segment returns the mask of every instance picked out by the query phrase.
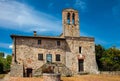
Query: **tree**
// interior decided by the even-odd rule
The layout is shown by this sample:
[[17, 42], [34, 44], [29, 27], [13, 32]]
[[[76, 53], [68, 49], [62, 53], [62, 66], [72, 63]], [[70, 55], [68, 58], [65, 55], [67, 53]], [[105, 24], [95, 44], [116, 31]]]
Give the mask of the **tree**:
[[1, 57], [0, 55], [0, 73], [2, 73], [10, 71], [10, 67], [12, 59], [12, 56], [11, 55], [7, 55], [7, 57], [5, 59], [3, 56], [4, 53], [0, 53]]
[[104, 53], [102, 57], [101, 59], [100, 57], [100, 61], [101, 61], [103, 65], [103, 69], [106, 70], [112, 71], [119, 70], [120, 70], [120, 50], [116, 48], [112, 48], [114, 47], [107, 49]]
[[0, 57], [0, 74], [3, 73], [4, 67], [3, 63], [3, 59], [4, 58]]
[[6, 71], [10, 71], [10, 67], [12, 59], [12, 56], [11, 55], [7, 55], [6, 59], [5, 66], [4, 70]]
[[10, 63], [11, 65], [12, 57], [11, 55], [7, 55], [6, 59], [9, 65]]
[[4, 53], [2, 52], [0, 52], [0, 57], [4, 57]]
[[105, 50], [105, 48], [99, 44], [97, 45], [95, 45], [96, 60], [100, 71], [102, 68], [102, 63], [100, 59], [101, 59], [103, 54]]
[[108, 48], [109, 49], [105, 49], [100, 45], [96, 45], [95, 47], [96, 55], [96, 59], [99, 69], [99, 70], [112, 71], [117, 71], [115, 70], [119, 71], [118, 70], [120, 71], [120, 50], [114, 47]]

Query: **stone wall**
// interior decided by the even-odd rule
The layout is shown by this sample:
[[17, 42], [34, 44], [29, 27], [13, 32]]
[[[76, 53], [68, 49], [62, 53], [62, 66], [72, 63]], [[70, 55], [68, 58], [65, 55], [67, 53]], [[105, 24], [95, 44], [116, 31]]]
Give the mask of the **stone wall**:
[[[98, 73], [98, 70], [95, 58], [95, 50], [94, 39], [92, 38], [84, 38], [84, 40], [81, 40], [81, 38], [73, 38], [70, 37], [66, 38], [66, 39], [69, 49], [70, 50], [66, 52], [66, 66], [69, 68], [74, 72], [72, 73], [78, 73], [78, 61], [79, 59], [83, 59], [84, 61], [83, 65], [84, 63], [84, 71], [90, 73], [96, 73], [94, 74]], [[81, 53], [79, 53], [79, 47], [81, 47]]]
[[[72, 72], [72, 74], [77, 74], [78, 72], [78, 61], [79, 59], [83, 59], [84, 61], [84, 71], [86, 72], [93, 73], [97, 73], [97, 67], [95, 57], [95, 49], [94, 40], [93, 38], [81, 37], [68, 37], [64, 38], [67, 40], [60, 40], [59, 38], [59, 41], [61, 41], [61, 45], [59, 46], [56, 45], [56, 41], [58, 41], [58, 39], [57, 40], [55, 39], [31, 38], [20, 37], [16, 38], [16, 45], [14, 46], [16, 49], [16, 53], [15, 53], [13, 57], [13, 59], [15, 59], [15, 54], [16, 54], [16, 60], [18, 64], [22, 66], [24, 65], [24, 69], [31, 68], [33, 69], [33, 73], [43, 65], [46, 63], [46, 54], [52, 54], [52, 62], [59, 63], [61, 63], [67, 66], [66, 68], [69, 68]], [[55, 56], [56, 54], [60, 54], [61, 56], [61, 61], [56, 61], [55, 58], [56, 58]], [[42, 61], [38, 60], [38, 54], [41, 53], [43, 54], [43, 59]], [[41, 45], [38, 45], [38, 40], [41, 39]], [[79, 47], [81, 47], [81, 53], [79, 53]], [[14, 66], [13, 64], [12, 68]], [[12, 61], [14, 62], [14, 60]], [[14, 67], [13, 69], [15, 69]]]
[[14, 63], [14, 64], [11, 65], [11, 67], [10, 76], [15, 77], [23, 77], [23, 65]]
[[[80, 36], [79, 27], [79, 20], [78, 11], [71, 9], [65, 9], [64, 11], [63, 9], [62, 16], [63, 32], [64, 37], [65, 36], [78, 37]], [[69, 22], [70, 22], [68, 25], [68, 17], [67, 19], [68, 16], [68, 12], [70, 15], [70, 19]], [[73, 21], [73, 13], [75, 16]], [[74, 20], [74, 24], [73, 22]]]
[[120, 75], [120, 71], [100, 71], [100, 74], [104, 74], [115, 75]]
[[44, 73], [43, 76], [44, 81], [61, 81], [61, 75], [59, 74], [48, 74]]
[[[39, 39], [31, 38], [16, 38], [16, 59], [19, 64], [24, 64], [25, 69], [28, 68], [32, 68], [33, 70], [33, 74], [35, 70], [39, 68], [44, 64], [46, 63], [46, 54], [52, 54], [52, 62], [56, 62], [65, 64], [65, 49], [66, 51], [65, 45], [66, 45], [64, 40], [60, 40], [61, 44], [60, 46], [57, 46], [56, 39], [55, 40], [53, 39], [45, 39], [37, 38]], [[60, 57], [61, 61], [56, 61], [55, 56], [56, 54], [60, 54], [61, 55]], [[38, 54], [41, 53], [43, 54], [43, 59], [42, 61], [38, 60]], [[41, 45], [38, 45], [38, 40], [41, 39]]]

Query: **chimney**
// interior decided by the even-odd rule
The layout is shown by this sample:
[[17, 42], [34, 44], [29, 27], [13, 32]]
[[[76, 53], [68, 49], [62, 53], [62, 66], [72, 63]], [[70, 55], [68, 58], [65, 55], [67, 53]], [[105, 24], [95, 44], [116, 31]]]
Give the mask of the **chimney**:
[[32, 31], [34, 32], [34, 36], [37, 36], [37, 32], [36, 31]]

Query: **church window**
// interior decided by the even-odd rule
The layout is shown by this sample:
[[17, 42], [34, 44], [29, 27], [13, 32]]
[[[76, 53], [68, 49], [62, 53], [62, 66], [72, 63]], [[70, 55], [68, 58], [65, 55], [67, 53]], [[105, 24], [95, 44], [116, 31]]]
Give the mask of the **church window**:
[[60, 54], [56, 54], [56, 61], [60, 61]]
[[68, 13], [67, 16], [67, 24], [70, 24], [70, 13]]
[[38, 55], [38, 60], [43, 60], [43, 54], [41, 53], [39, 54]]
[[72, 17], [72, 24], [75, 24], [75, 14], [73, 12]]

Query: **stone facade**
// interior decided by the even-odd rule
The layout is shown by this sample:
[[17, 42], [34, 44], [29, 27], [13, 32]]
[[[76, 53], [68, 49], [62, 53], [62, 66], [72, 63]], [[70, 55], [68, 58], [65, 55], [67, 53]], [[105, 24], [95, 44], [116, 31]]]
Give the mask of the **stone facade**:
[[[84, 37], [80, 36], [79, 28], [79, 24], [78, 11], [73, 9], [64, 9], [62, 13], [63, 18], [62, 23], [63, 21], [63, 34], [62, 34], [58, 37], [52, 37], [38, 36], [35, 31], [35, 33], [34, 36], [27, 36], [11, 35], [11, 36], [13, 40], [13, 56], [11, 68], [11, 76], [21, 76], [21, 77], [26, 75], [27, 76], [31, 76], [35, 75], [35, 72], [45, 64], [47, 63], [47, 55], [50, 54], [51, 54], [51, 62], [54, 63], [58, 64], [60, 63], [64, 65], [64, 68], [66, 67], [67, 68], [73, 73], [71, 74], [76, 74], [80, 72], [97, 73], [98, 73], [98, 70], [95, 58], [95, 49], [94, 38], [88, 37]], [[38, 55], [41, 54], [43, 55], [43, 59], [41, 60], [38, 59]], [[59, 54], [60, 56], [60, 60], [58, 61], [56, 61], [56, 55]], [[62, 70], [58, 69], [62, 74], [62, 71], [66, 72], [65, 69]], [[42, 40], [40, 42], [40, 44], [38, 44], [38, 40]], [[59, 44], [61, 45], [57, 45], [57, 42], [61, 43]], [[22, 68], [20, 67], [17, 66], [22, 66]], [[74, 17], [73, 15], [74, 12]], [[69, 12], [69, 16], [68, 14]], [[17, 71], [17, 75], [16, 74]]]
[[80, 37], [79, 28], [79, 22], [78, 11], [77, 10], [69, 9], [65, 9], [64, 11], [63, 9], [62, 16], [63, 32], [63, 35], [66, 36], [76, 37]]
[[[80, 38], [73, 37], [75, 38], [68, 37], [67, 39], [66, 37], [67, 44], [68, 42], [68, 46], [70, 50], [71, 51], [66, 52], [66, 57], [67, 59], [65, 60], [70, 60], [65, 62], [67, 62], [66, 65], [67, 67], [72, 68], [70, 69], [74, 72], [73, 73], [75, 72], [78, 73], [78, 68], [79, 70], [78, 64], [78, 60], [84, 60], [84, 64], [83, 68], [84, 66], [84, 71], [86, 72], [93, 73], [97, 73], [97, 67], [95, 57], [95, 49], [94, 45], [95, 47], [94, 43], [94, 39], [93, 38], [79, 37]], [[79, 53], [79, 47], [81, 47], [81, 53]]]

